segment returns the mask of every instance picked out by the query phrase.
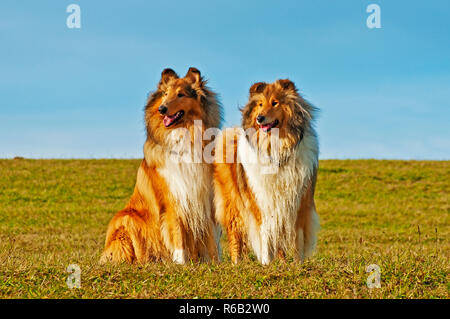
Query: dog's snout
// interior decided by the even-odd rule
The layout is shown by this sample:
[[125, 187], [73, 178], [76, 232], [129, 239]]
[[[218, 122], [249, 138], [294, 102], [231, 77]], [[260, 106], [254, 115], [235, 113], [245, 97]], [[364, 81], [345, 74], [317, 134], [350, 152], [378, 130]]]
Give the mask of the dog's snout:
[[160, 114], [164, 114], [166, 113], [168, 109], [165, 105], [161, 105], [158, 109], [158, 110]]
[[256, 119], [257, 123], [260, 124], [264, 122], [265, 118], [263, 115], [258, 115]]

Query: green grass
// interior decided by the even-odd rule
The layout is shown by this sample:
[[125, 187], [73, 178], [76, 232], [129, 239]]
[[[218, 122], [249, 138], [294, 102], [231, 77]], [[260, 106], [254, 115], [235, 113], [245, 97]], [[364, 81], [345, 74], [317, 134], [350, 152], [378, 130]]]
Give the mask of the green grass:
[[[158, 263], [142, 266], [130, 265], [98, 265], [107, 225], [113, 214], [124, 206], [132, 192], [139, 160], [11, 160], [0, 160], [0, 298], [272, 298], [449, 298], [449, 221], [450, 162], [400, 161], [377, 161], [373, 160], [341, 161], [335, 160], [321, 161], [317, 187], [316, 202], [321, 221], [317, 253], [302, 265], [290, 261], [266, 266], [259, 265], [250, 254], [239, 266], [232, 265], [224, 247], [224, 261], [219, 264], [193, 264], [182, 266]], [[77, 263], [81, 268], [81, 289], [68, 289], [66, 285], [66, 266]], [[381, 269], [381, 289], [369, 289], [366, 285], [367, 274], [364, 269], [370, 264], [378, 264]]]

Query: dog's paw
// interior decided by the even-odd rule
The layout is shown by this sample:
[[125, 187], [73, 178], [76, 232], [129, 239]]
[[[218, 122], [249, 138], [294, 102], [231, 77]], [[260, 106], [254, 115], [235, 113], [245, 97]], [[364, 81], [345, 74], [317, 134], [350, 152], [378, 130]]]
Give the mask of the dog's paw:
[[173, 253], [173, 262], [177, 264], [185, 264], [186, 262], [186, 258], [185, 253], [183, 249], [175, 249]]

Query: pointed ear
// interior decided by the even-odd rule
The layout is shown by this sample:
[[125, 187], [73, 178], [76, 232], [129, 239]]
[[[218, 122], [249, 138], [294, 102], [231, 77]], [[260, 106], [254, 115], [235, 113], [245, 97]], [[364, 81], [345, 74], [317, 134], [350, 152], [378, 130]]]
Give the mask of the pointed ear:
[[175, 71], [169, 68], [167, 68], [163, 70], [161, 74], [161, 79], [159, 85], [164, 84], [166, 84], [173, 78], [177, 79], [178, 77], [178, 76]]
[[291, 90], [295, 91], [297, 90], [294, 83], [291, 80], [287, 79], [281, 79], [277, 81], [283, 89], [286, 90]]
[[250, 93], [250, 95], [263, 92], [263, 91], [267, 84], [264, 82], [259, 82], [255, 83], [251, 86], [249, 91]]
[[190, 67], [185, 77], [194, 83], [201, 82], [202, 80], [201, 73], [197, 68], [191, 67]]

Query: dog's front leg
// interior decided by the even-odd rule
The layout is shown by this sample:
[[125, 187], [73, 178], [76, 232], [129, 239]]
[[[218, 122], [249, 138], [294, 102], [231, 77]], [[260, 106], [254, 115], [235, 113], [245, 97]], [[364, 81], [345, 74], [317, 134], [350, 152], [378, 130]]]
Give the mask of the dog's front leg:
[[178, 264], [185, 264], [186, 262], [186, 257], [185, 250], [181, 248], [178, 248], [173, 251], [173, 262], [177, 263]]
[[174, 248], [173, 252], [172, 257], [173, 262], [179, 264], [185, 264], [187, 260], [187, 256], [185, 244], [185, 233], [184, 228], [179, 220], [178, 221], [178, 222], [175, 226], [175, 228], [172, 234], [174, 242]]
[[261, 260], [260, 260], [263, 265], [267, 265], [271, 262], [272, 258], [272, 256], [270, 246], [269, 237], [267, 233], [263, 231], [261, 235]]
[[166, 247], [171, 252], [172, 256], [172, 261], [178, 264], [185, 264], [188, 258], [186, 248], [186, 240], [185, 230], [183, 225], [175, 210], [167, 210], [165, 213], [162, 224], [161, 230]]

